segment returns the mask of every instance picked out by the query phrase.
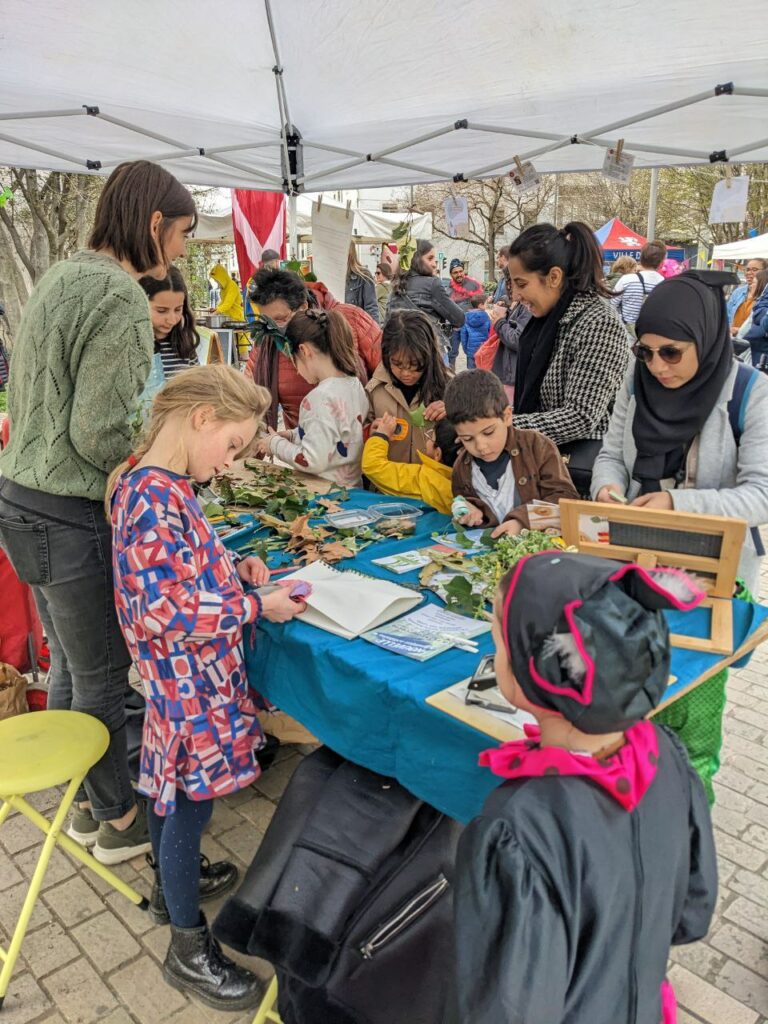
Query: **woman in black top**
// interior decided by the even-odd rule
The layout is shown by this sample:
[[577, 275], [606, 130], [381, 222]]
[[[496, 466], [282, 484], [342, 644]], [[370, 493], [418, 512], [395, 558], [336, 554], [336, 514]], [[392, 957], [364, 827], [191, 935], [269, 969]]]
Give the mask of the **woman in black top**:
[[409, 270], [398, 274], [394, 281], [387, 309], [387, 317], [395, 310], [418, 309], [427, 314], [438, 327], [444, 341], [450, 338], [451, 329], [463, 326], [465, 317], [460, 307], [449, 298], [437, 275], [437, 265], [434, 244], [427, 240], [419, 240]]

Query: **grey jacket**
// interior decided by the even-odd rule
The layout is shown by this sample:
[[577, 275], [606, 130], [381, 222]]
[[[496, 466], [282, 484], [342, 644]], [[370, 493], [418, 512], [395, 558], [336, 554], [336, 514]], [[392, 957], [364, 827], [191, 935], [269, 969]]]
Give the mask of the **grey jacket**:
[[465, 318], [464, 312], [447, 295], [438, 277], [413, 274], [406, 277], [406, 295], [399, 295], [394, 290], [390, 296], [387, 311], [387, 317], [395, 310], [407, 310], [418, 309], [424, 312], [439, 324], [445, 322], [456, 328], [463, 326]]
[[[716, 404], [704, 424], [699, 437], [695, 485], [670, 491], [674, 508], [682, 511], [734, 517], [746, 520], [748, 527], [760, 527], [768, 522], [768, 377], [759, 373], [748, 398], [741, 441], [737, 448], [726, 409], [735, 383], [737, 365], [735, 361]], [[632, 427], [636, 405], [632, 384], [634, 370], [632, 366], [617, 396], [611, 420], [593, 469], [591, 492], [593, 499], [603, 486], [614, 485], [631, 501], [639, 494], [640, 485], [630, 477], [637, 453], [632, 432]], [[739, 565], [739, 573], [754, 595], [758, 593], [760, 560], [751, 535], [748, 531]]]

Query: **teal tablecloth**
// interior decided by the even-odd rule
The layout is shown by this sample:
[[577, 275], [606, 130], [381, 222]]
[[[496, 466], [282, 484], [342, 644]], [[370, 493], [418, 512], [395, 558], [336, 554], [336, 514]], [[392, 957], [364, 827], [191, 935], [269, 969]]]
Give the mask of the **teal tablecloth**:
[[[474, 671], [480, 657], [453, 649], [423, 663], [383, 650], [361, 639], [348, 641], [296, 620], [284, 625], [264, 624], [246, 629], [245, 652], [249, 682], [254, 688], [301, 723], [337, 753], [372, 770], [394, 778], [419, 797], [463, 822], [478, 813], [488, 793], [499, 780], [477, 765], [479, 752], [494, 744], [490, 737], [425, 703], [427, 697], [468, 676]], [[418, 520], [417, 533], [402, 541], [381, 541], [365, 549], [357, 558], [338, 563], [337, 569], [349, 568], [405, 583], [417, 581], [417, 572], [396, 577], [372, 563], [373, 558], [435, 543], [430, 534], [448, 529], [449, 518], [414, 502], [410, 503], [425, 510]], [[674, 648], [671, 672], [677, 679], [667, 693], [673, 696], [717, 662], [720, 657]], [[734, 636], [736, 648], [768, 615], [768, 608], [734, 600]], [[672, 631], [701, 636], [708, 625], [708, 612], [669, 613]], [[356, 490], [345, 507], [363, 507], [386, 499]], [[493, 651], [489, 633], [478, 638], [480, 655]]]

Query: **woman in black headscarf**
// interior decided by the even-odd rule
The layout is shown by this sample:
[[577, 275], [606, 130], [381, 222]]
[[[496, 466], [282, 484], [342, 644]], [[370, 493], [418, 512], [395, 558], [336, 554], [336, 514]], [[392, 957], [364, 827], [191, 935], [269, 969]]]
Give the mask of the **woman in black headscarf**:
[[[611, 421], [593, 470], [592, 497], [607, 503], [625, 497], [636, 506], [729, 516], [746, 520], [749, 528], [740, 558], [739, 575], [750, 592], [758, 594], [760, 559], [764, 552], [758, 530], [768, 519], [768, 378], [734, 359], [722, 286], [733, 282], [734, 275], [709, 271], [688, 271], [657, 286], [646, 299], [637, 322], [638, 340], [633, 349], [636, 360], [617, 398]], [[712, 778], [719, 764], [726, 673], [722, 672], [674, 704], [660, 717], [679, 732], [713, 802]]]

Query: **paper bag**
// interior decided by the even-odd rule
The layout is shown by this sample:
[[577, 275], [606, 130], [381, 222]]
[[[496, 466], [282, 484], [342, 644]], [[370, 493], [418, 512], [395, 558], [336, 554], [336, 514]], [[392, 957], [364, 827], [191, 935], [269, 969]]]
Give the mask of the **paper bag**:
[[26, 696], [27, 680], [13, 666], [0, 662], [0, 720], [10, 718], [28, 711]]

